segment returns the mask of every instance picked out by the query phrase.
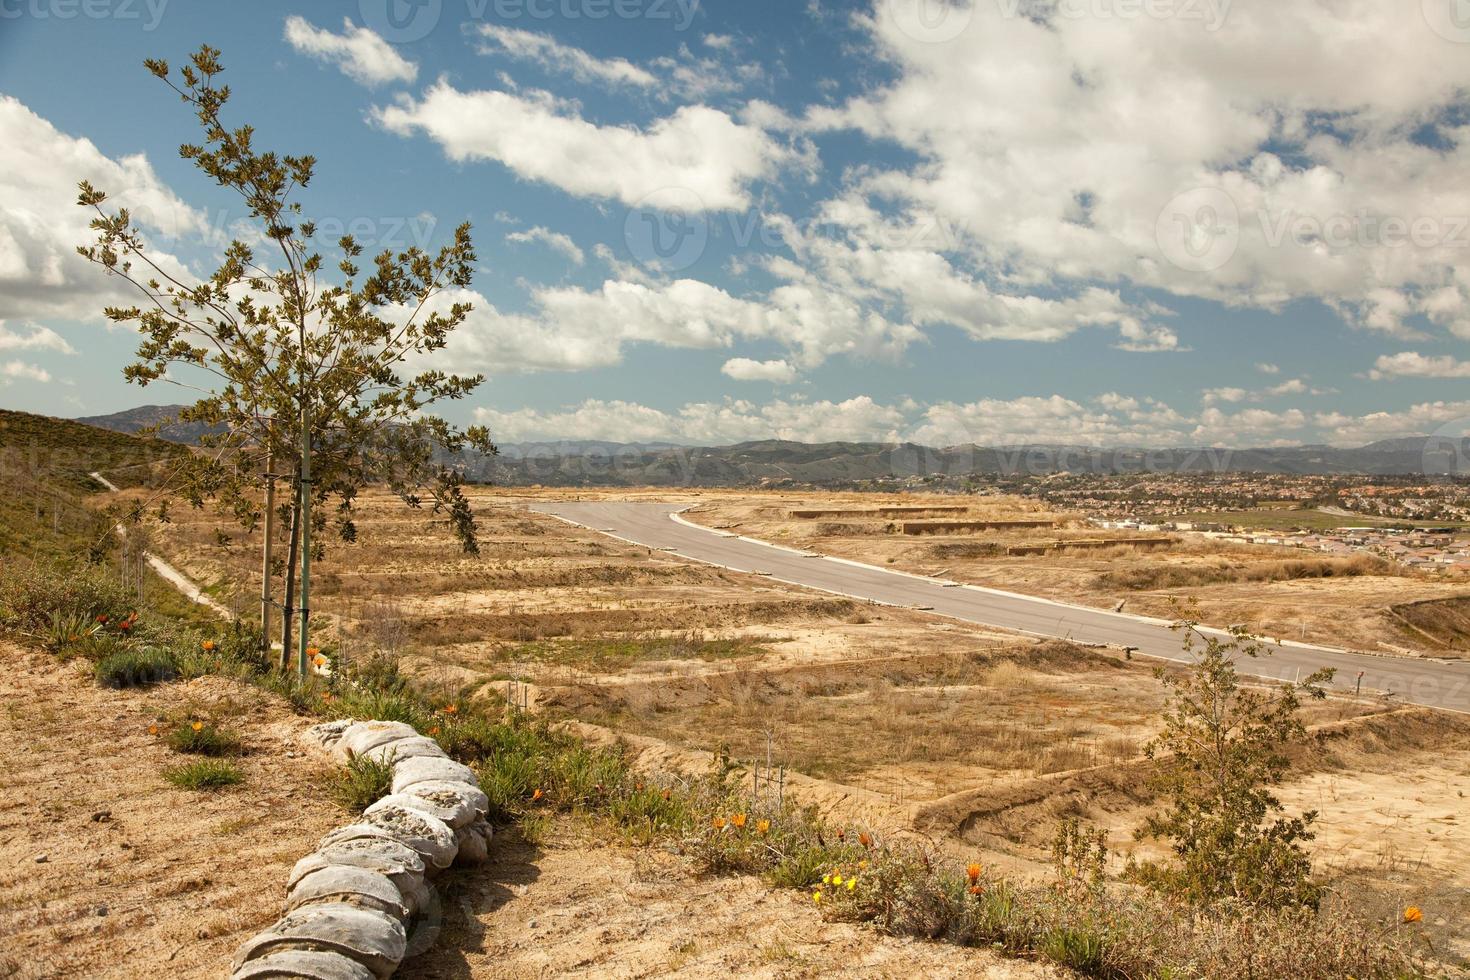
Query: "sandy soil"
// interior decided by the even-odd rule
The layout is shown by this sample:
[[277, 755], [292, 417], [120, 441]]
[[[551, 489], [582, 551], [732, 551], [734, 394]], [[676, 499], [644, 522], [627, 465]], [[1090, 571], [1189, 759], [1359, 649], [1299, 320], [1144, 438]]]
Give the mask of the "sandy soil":
[[856, 925], [826, 922], [804, 893], [772, 889], [750, 877], [698, 878], [680, 858], [657, 850], [632, 850], [587, 838], [585, 829], [563, 822], [540, 848], [507, 835], [498, 838], [485, 876], [460, 878], [444, 890], [444, 927], [436, 946], [405, 965], [398, 976], [414, 980], [495, 976], [507, 980], [569, 975], [606, 977], [763, 978], [811, 977], [835, 974], [866, 978], [1061, 978], [1060, 971], [975, 950], [884, 937]]
[[[321, 794], [324, 765], [302, 755], [297, 738], [310, 721], [292, 715], [283, 703], [253, 688], [216, 678], [122, 692], [98, 688], [74, 666], [59, 665], [49, 657], [0, 643], [0, 741], [7, 747], [0, 757], [0, 977], [219, 977], [237, 945], [279, 915], [286, 877], [294, 862], [345, 815]], [[180, 758], [147, 729], [162, 716], [180, 713], [225, 712], [244, 736], [249, 753], [239, 760], [247, 782], [216, 794], [173, 789], [160, 773]]]

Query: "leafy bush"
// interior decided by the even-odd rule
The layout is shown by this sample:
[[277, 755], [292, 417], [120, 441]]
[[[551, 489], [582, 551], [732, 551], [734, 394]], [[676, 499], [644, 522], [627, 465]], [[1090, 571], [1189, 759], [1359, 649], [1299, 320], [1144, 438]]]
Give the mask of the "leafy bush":
[[243, 782], [244, 777], [239, 768], [232, 763], [221, 759], [203, 759], [196, 761], [168, 768], [163, 771], [164, 778], [177, 787], [190, 790], [213, 790]]
[[228, 730], [220, 728], [211, 722], [194, 721], [181, 723], [170, 732], [167, 738], [168, 746], [176, 752], [216, 757], [240, 754], [243, 746], [238, 735]]
[[58, 623], [94, 625], [98, 616], [106, 616], [110, 622], [121, 622], [132, 608], [132, 597], [105, 569], [80, 563], [60, 563], [52, 564], [6, 561], [0, 568], [0, 628], [27, 635], [45, 642], [53, 635], [53, 630]]
[[345, 809], [354, 814], [359, 813], [390, 792], [393, 775], [393, 763], [391, 759], [379, 761], [363, 756], [357, 756], [350, 760], [345, 768], [335, 775], [332, 785], [332, 797]]
[[126, 648], [106, 656], [95, 665], [94, 673], [99, 683], [107, 687], [120, 688], [146, 686], [176, 679], [179, 675], [178, 666], [173, 655], [169, 651], [150, 647], [138, 648]]

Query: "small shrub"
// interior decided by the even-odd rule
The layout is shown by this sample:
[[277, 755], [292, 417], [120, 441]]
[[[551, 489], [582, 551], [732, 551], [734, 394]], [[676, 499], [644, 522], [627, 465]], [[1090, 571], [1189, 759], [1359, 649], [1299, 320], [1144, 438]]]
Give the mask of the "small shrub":
[[331, 794], [336, 802], [351, 813], [359, 813], [390, 792], [393, 775], [393, 762], [391, 758], [380, 761], [359, 755], [350, 760], [345, 768], [334, 777]]
[[107, 687], [120, 688], [146, 686], [176, 679], [179, 675], [177, 664], [172, 654], [165, 650], [148, 647], [139, 649], [126, 648], [106, 656], [95, 665], [94, 673], [99, 683]]
[[239, 768], [232, 763], [221, 759], [203, 759], [168, 768], [163, 771], [164, 778], [176, 787], [191, 790], [213, 790], [243, 782], [244, 777]]
[[176, 726], [169, 734], [167, 740], [169, 747], [177, 752], [215, 757], [220, 757], [239, 754], [243, 748], [238, 735], [211, 722], [185, 722]]

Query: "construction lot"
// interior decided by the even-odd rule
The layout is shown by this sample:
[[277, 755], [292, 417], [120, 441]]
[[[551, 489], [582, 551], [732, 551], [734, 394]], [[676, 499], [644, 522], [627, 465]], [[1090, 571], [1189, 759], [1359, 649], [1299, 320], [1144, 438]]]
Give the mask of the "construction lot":
[[[516, 700], [597, 740], [627, 742], [648, 768], [696, 773], [725, 757], [746, 765], [770, 759], [786, 794], [890, 832], [919, 831], [1022, 873], [1044, 868], [1057, 821], [1073, 816], [1108, 829], [1118, 866], [1137, 847], [1131, 835], [1149, 805], [1144, 747], [1159, 725], [1166, 692], [1152, 664], [1126, 660], [1120, 651], [1038, 641], [696, 564], [531, 512], [525, 504], [568, 493], [508, 494], [476, 488], [481, 554], [467, 557], [426, 514], [378, 492], [359, 500], [359, 544], [330, 543], [316, 580], [314, 604], [322, 646], [341, 659], [393, 656], [421, 679], [450, 693]], [[1470, 719], [1346, 697], [1310, 707], [1307, 720], [1322, 737], [1281, 794], [1291, 807], [1320, 809], [1317, 860], [1362, 903], [1386, 909], [1413, 900], [1431, 919], [1463, 924], [1470, 909], [1463, 789], [1470, 774]], [[791, 518], [788, 510], [873, 507], [872, 497], [711, 494], [683, 497], [649, 493], [643, 499], [681, 499], [695, 505], [689, 519], [782, 543], [911, 570], [1103, 605], [1116, 593], [1093, 585], [1100, 576], [1134, 572], [1140, 562], [1188, 565], [1223, 557], [1191, 551], [1192, 544], [1048, 549], [1040, 554], [954, 556], [937, 567], [934, 548], [1097, 538], [1099, 532], [1018, 501], [981, 499], [964, 512], [930, 512], [925, 500], [897, 502], [920, 511], [849, 518]], [[1200, 597], [1204, 609], [1256, 608], [1299, 594], [1346, 609], [1370, 592], [1385, 604], [1441, 588], [1416, 579], [1359, 575], [1326, 579], [1229, 582], [1172, 590]], [[154, 531], [165, 554], [228, 603], [258, 569], [257, 539], [218, 544], [216, 516], [188, 510]], [[1035, 525], [906, 534], [887, 525], [917, 521], [1029, 521]], [[1129, 591], [1129, 610], [1169, 615], [1161, 597]], [[1283, 559], [1263, 549], [1229, 557], [1248, 568]], [[1312, 638], [1332, 641], [1328, 609]], [[1371, 630], [1370, 614], [1338, 628]]]

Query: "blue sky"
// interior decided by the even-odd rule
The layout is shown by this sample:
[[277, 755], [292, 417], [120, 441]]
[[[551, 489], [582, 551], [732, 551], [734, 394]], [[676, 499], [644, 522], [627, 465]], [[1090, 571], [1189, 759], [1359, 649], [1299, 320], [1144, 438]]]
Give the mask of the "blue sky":
[[259, 145], [318, 156], [317, 180], [299, 200], [326, 229], [352, 229], [368, 247], [436, 246], [469, 219], [481, 260], [471, 316], [444, 363], [489, 375], [476, 397], [447, 414], [487, 423], [503, 442], [569, 437], [715, 444], [775, 436], [808, 440], [912, 438], [935, 444], [1067, 441], [1121, 445], [1350, 443], [1463, 428], [1470, 409], [1470, 15], [1463, 0], [1306, 0], [1288, 5], [1222, 0], [862, 0], [363, 0], [359, 3], [0, 0], [0, 405], [65, 416], [189, 399], [186, 388], [127, 386], [120, 377], [134, 340], [98, 317], [117, 290], [69, 252], [88, 238], [74, 183], [90, 178], [151, 221], [154, 245], [197, 274], [211, 270], [211, 238], [235, 233], [241, 209], [176, 154], [196, 134], [188, 111], [140, 65], [150, 55], [179, 63], [203, 41], [223, 49], [234, 120], [255, 124]]

